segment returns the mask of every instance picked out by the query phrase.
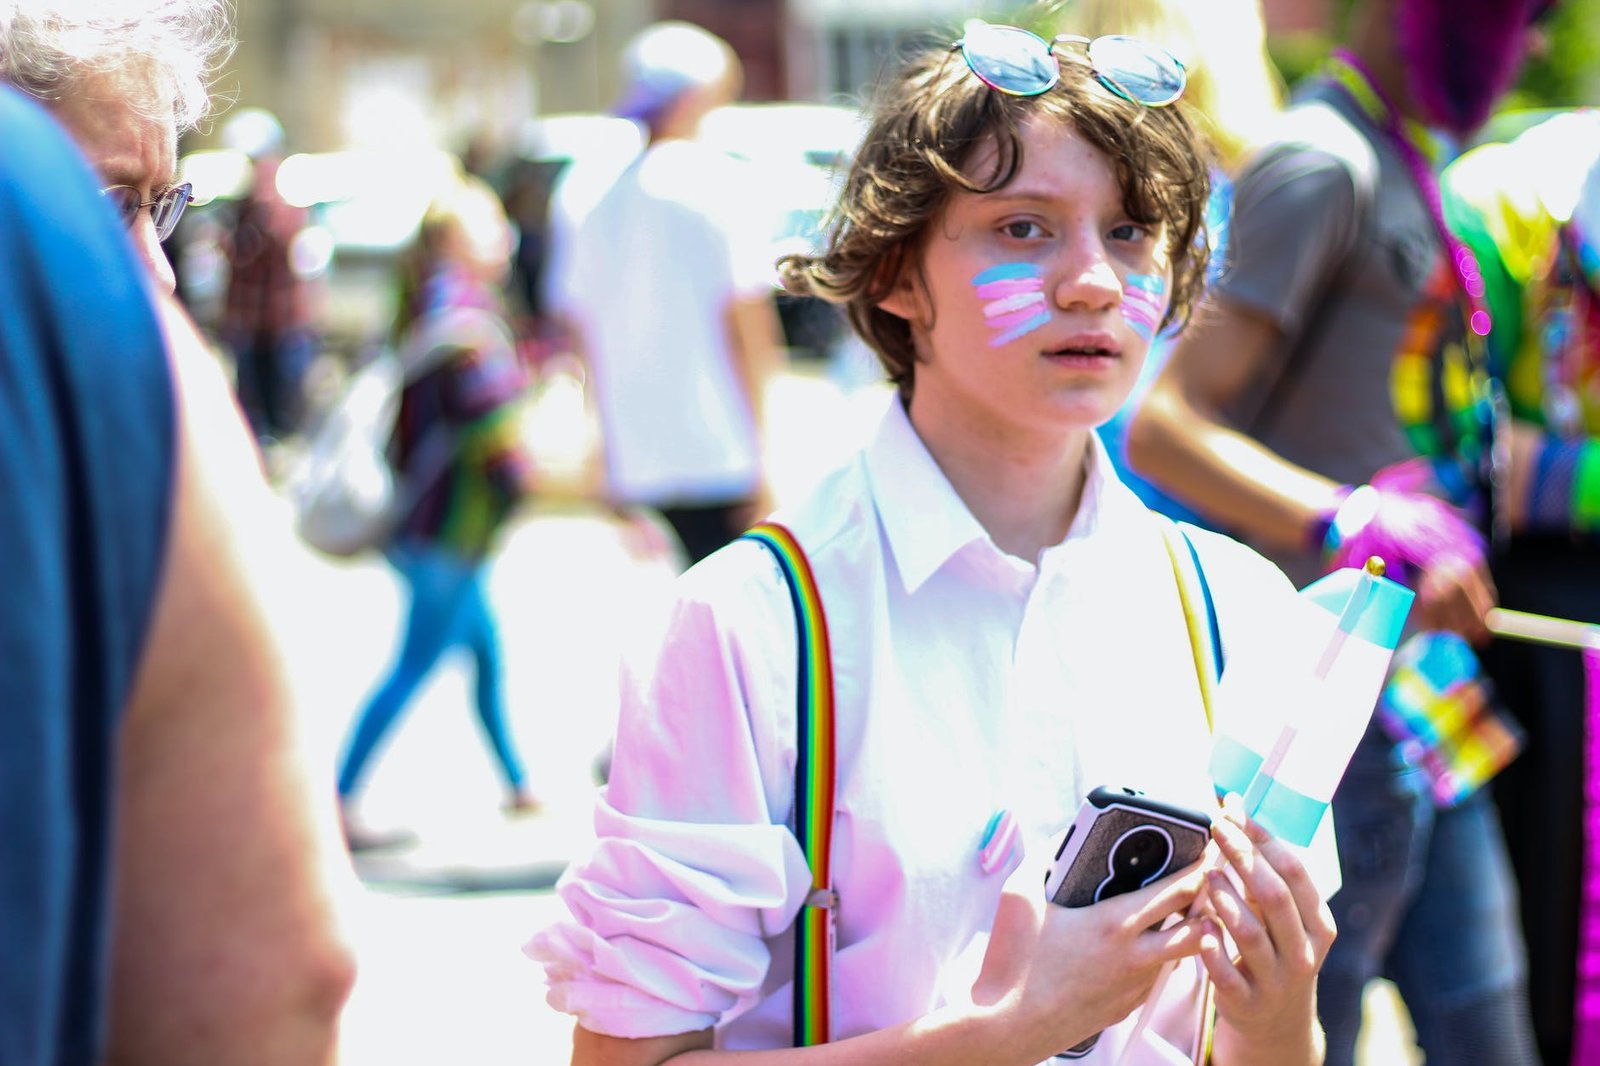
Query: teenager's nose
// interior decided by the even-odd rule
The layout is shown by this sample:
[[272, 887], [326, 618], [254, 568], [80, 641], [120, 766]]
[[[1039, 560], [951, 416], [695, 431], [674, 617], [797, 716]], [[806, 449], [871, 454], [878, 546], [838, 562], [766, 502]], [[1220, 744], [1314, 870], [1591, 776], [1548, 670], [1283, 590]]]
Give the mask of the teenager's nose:
[[1121, 283], [1101, 241], [1090, 239], [1076, 241], [1063, 251], [1057, 271], [1054, 292], [1055, 303], [1062, 310], [1100, 310], [1115, 307], [1121, 295]]

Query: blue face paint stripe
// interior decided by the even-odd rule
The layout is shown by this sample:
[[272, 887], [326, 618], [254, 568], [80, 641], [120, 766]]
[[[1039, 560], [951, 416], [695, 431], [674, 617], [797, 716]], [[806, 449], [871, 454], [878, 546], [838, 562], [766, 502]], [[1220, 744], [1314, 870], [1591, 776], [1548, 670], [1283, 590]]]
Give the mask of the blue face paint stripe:
[[973, 277], [972, 284], [978, 285], [997, 280], [1009, 280], [1040, 277], [1042, 272], [1038, 266], [1028, 263], [1017, 263], [1013, 264], [1002, 264], [986, 269]]
[[1001, 334], [990, 341], [990, 347], [1001, 347], [1047, 324], [1050, 320], [1050, 313], [1042, 310], [1039, 314]]

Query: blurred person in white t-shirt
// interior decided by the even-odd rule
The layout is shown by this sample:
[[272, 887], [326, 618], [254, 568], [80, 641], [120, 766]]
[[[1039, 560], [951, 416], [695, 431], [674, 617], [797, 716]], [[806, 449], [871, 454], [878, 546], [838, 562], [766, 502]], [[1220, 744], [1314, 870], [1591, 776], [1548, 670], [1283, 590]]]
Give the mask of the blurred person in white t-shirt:
[[625, 89], [614, 111], [641, 124], [647, 132], [646, 147], [578, 222], [550, 288], [554, 312], [562, 316], [589, 368], [600, 423], [606, 501], [622, 515], [653, 508], [671, 525], [692, 564], [729, 541], [770, 510], [763, 471], [761, 396], [777, 362], [779, 328], [772, 299], [774, 271], [756, 191], [737, 160], [697, 139], [703, 116], [736, 97], [742, 78], [739, 62], [726, 42], [687, 22], [660, 22], [645, 29], [630, 42], [621, 58]]

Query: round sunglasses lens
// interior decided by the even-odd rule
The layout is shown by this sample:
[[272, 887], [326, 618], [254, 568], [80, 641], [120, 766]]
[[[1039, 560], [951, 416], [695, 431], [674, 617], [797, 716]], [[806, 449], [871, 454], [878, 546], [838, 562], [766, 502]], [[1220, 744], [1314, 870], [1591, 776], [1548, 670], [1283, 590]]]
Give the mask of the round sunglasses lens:
[[118, 218], [125, 227], [131, 226], [135, 219], [140, 206], [140, 198], [137, 191], [127, 186], [112, 186], [101, 190], [101, 194], [112, 206]]
[[158, 200], [153, 209], [153, 220], [159, 241], [169, 237], [190, 201], [192, 194], [192, 185], [185, 183], [171, 189]]
[[1170, 54], [1131, 37], [1113, 35], [1099, 38], [1089, 44], [1089, 56], [1092, 67], [1115, 90], [1135, 101], [1151, 106], [1170, 104], [1181, 96], [1186, 82], [1186, 73], [1181, 63]]
[[996, 26], [973, 22], [966, 29], [962, 43], [964, 55], [971, 69], [980, 79], [993, 88], [1011, 95], [1034, 96], [1048, 91], [1059, 78], [1059, 66], [1046, 41], [1030, 32], [1016, 27]]

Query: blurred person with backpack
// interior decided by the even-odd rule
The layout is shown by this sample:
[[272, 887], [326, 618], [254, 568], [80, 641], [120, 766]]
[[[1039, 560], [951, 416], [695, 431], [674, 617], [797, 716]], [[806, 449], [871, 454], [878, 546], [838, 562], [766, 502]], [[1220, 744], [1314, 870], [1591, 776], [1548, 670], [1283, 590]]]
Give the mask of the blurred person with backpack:
[[526, 382], [503, 318], [501, 288], [511, 255], [511, 231], [496, 194], [479, 179], [461, 175], [431, 205], [412, 250], [395, 333], [406, 379], [389, 451], [397, 482], [397, 511], [386, 553], [410, 587], [410, 607], [394, 667], [359, 716], [347, 740], [337, 780], [348, 842], [355, 849], [378, 841], [355, 820], [353, 806], [371, 760], [426, 676], [450, 647], [463, 644], [476, 660], [476, 710], [502, 774], [512, 811], [537, 808], [505, 715], [499, 630], [486, 590], [487, 561], [531, 481], [531, 467], [520, 443], [518, 414]]
[[[1473, 649], [1488, 642], [1487, 613], [1497, 602], [1489, 558], [1505, 534], [1503, 449], [1510, 443], [1484, 359], [1483, 339], [1490, 327], [1482, 275], [1441, 215], [1438, 171], [1513, 85], [1531, 39], [1536, 0], [1359, 0], [1326, 61], [1298, 85], [1285, 119], [1236, 176], [1225, 268], [1128, 427], [1128, 456], [1142, 474], [1270, 555], [1297, 584], [1376, 554], [1418, 596], [1395, 668], [1332, 804], [1345, 883], [1330, 902], [1340, 933], [1319, 976], [1318, 1011], [1327, 1032], [1329, 1066], [1353, 1063], [1368, 982], [1387, 977], [1400, 990], [1429, 1065], [1538, 1062], [1527, 998], [1527, 957], [1517, 918], [1517, 889], [1497, 812], [1483, 783], [1516, 748]], [[1408, 724], [1446, 711], [1427, 737]], [[1438, 772], [1465, 751], [1470, 773]]]

